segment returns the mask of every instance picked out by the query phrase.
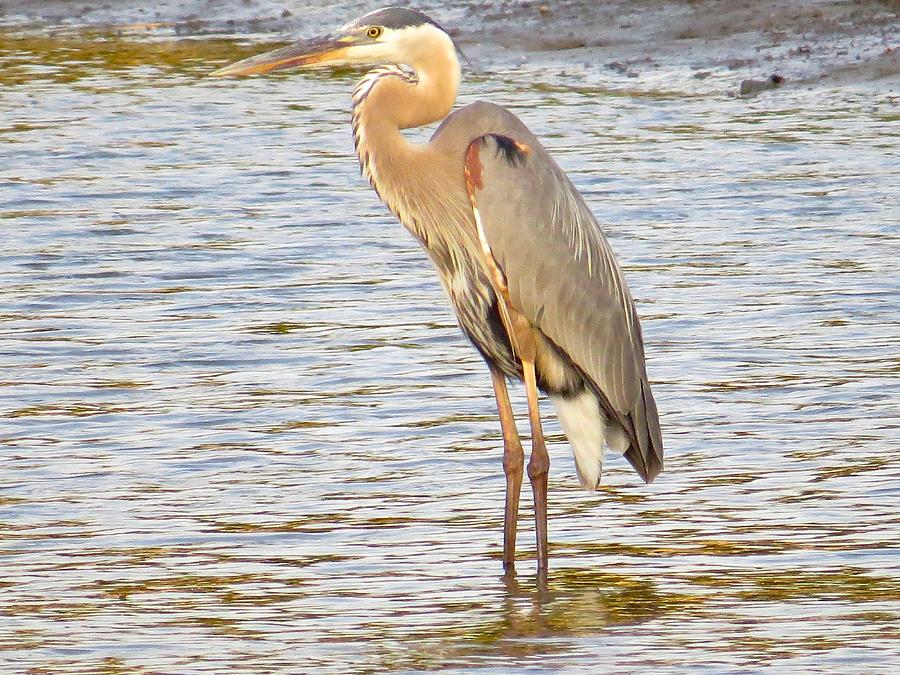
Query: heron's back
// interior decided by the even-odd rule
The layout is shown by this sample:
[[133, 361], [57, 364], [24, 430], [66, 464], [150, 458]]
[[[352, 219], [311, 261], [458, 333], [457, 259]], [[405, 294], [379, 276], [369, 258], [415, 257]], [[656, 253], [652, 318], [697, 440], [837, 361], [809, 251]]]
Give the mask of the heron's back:
[[479, 142], [477, 166], [480, 184], [471, 196], [476, 203], [480, 222], [494, 258], [506, 278], [511, 302], [537, 330], [547, 345], [543, 379], [547, 392], [562, 397], [578, 395], [578, 387], [571, 387], [571, 370], [595, 393], [606, 416], [624, 430], [631, 443], [625, 455], [647, 481], [661, 471], [663, 450], [656, 407], [647, 377], [639, 319], [626, 282], [610, 246], [593, 214], [573, 185], [527, 127], [509, 111], [493, 104], [480, 102], [465, 107], [448, 117], [434, 135], [431, 144], [447, 155], [465, 154], [473, 140]]

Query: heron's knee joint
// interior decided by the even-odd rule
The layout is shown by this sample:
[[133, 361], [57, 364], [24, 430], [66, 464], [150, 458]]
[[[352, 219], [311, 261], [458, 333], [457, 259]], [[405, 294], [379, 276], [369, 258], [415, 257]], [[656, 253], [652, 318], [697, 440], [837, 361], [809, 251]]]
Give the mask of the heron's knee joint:
[[549, 473], [549, 458], [536, 459], [533, 455], [527, 467], [527, 471], [530, 481], [534, 482], [537, 480], [546, 479]]
[[521, 475], [524, 464], [524, 456], [520, 446], [517, 452], [514, 450], [505, 452], [503, 459], [503, 467], [506, 474], [516, 474]]

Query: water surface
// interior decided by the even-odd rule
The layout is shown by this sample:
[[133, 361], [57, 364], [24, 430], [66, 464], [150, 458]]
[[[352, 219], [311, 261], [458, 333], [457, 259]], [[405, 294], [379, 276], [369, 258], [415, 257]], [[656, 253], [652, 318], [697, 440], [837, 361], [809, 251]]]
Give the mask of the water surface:
[[897, 94], [881, 84], [783, 89], [752, 99], [729, 98], [718, 75], [699, 83], [676, 71], [630, 79], [596, 67], [543, 63], [483, 71], [466, 79], [460, 102], [486, 98], [512, 107], [543, 140], [592, 205], [621, 260], [639, 307], [666, 444], [667, 470], [647, 488], [618, 456], [610, 459], [598, 494], [579, 489], [570, 452], [547, 405], [551, 444], [550, 533], [552, 569], [546, 589], [535, 583], [529, 492], [523, 498], [518, 582], [499, 578], [503, 493], [501, 443], [487, 370], [459, 332], [425, 257], [359, 177], [347, 120], [353, 74], [209, 81], [210, 65], [254, 51], [223, 40], [159, 41], [104, 48], [105, 36], [0, 41], [0, 217], [4, 240], [0, 269], [0, 453], [0, 663], [13, 670], [134, 672], [415, 670], [436, 668], [638, 670], [895, 672], [900, 665], [900, 454], [900, 222]]

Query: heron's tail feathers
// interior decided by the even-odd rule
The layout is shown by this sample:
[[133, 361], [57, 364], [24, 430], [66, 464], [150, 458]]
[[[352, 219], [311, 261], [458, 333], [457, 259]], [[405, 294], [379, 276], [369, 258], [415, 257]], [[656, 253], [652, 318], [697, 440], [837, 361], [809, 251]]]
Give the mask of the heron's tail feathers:
[[578, 477], [582, 486], [592, 492], [599, 486], [605, 449], [607, 445], [614, 450], [624, 452], [630, 446], [625, 433], [616, 423], [609, 423], [595, 394], [586, 388], [576, 395], [571, 397], [552, 396], [560, 423], [573, 449]]

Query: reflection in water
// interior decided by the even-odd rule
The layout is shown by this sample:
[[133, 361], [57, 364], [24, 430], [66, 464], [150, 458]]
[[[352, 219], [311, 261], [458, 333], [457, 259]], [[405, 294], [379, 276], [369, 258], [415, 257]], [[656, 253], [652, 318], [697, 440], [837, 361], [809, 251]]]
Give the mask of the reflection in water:
[[[463, 95], [511, 103], [548, 145], [595, 209], [625, 267], [642, 316], [667, 444], [667, 470], [652, 487], [641, 486], [621, 458], [612, 458], [597, 495], [579, 490], [569, 449], [551, 420], [551, 572], [545, 584], [499, 577], [503, 487], [499, 433], [486, 372], [460, 336], [424, 257], [358, 177], [346, 122], [351, 76], [211, 82], [199, 76], [243, 50], [224, 40], [136, 42], [71, 32], [56, 37], [0, 36], [0, 213], [4, 234], [0, 422], [5, 477], [0, 492], [0, 664], [53, 671], [311, 670], [472, 668], [672, 669], [876, 672], [900, 663], [900, 518], [896, 513], [900, 296], [895, 102], [880, 90], [785, 88], [751, 101], [700, 93], [673, 73], [664, 90], [592, 68], [532, 66], [470, 78]], [[525, 494], [520, 570], [530, 569], [531, 518]]]
[[[600, 635], [608, 628], [623, 625], [636, 626], [673, 612], [684, 613], [703, 602], [702, 598], [675, 594], [659, 594], [653, 581], [587, 570], [572, 569], [552, 573], [547, 583], [521, 582], [514, 577], [502, 577], [502, 590], [497, 604], [487, 603], [479, 609], [488, 619], [470, 625], [454, 626], [443, 634], [421, 635], [424, 644], [385, 657], [385, 665], [397, 669], [438, 667], [443, 665], [460, 666], [501, 655], [508, 658], [547, 657], [565, 657], [570, 648], [567, 641], [575, 638]], [[443, 610], [450, 612], [460, 610], [458, 606], [449, 603]]]

